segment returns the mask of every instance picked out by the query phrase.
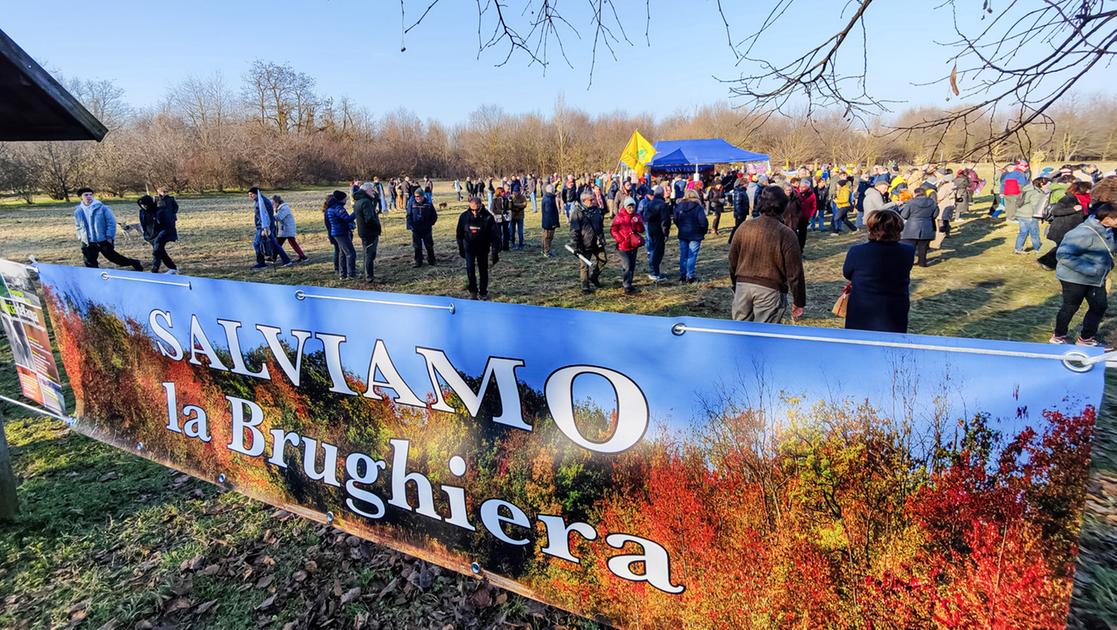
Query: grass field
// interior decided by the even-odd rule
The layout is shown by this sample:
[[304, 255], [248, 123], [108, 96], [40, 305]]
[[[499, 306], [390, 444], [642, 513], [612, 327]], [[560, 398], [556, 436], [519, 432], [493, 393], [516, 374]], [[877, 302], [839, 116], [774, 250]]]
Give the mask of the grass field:
[[[588, 622], [276, 511], [70, 433], [60, 422], [33, 418], [13, 406], [3, 407], [18, 476], [23, 513], [16, 524], [0, 527], [0, 627], [38, 627], [79, 622], [93, 628], [187, 624], [228, 627], [303, 625], [309, 613], [344, 627], [582, 626]], [[980, 218], [975, 211], [933, 255], [931, 267], [913, 271], [911, 330], [916, 333], [1036, 341], [1046, 341], [1059, 302], [1056, 281], [1028, 256], [1012, 256], [1015, 226]], [[528, 209], [526, 250], [505, 253], [493, 270], [489, 294], [497, 301], [659, 315], [729, 316], [731, 296], [726, 275], [727, 231], [705, 242], [699, 258], [699, 284], [654, 286], [638, 274], [639, 295], [623, 296], [615, 256], [603, 276], [607, 287], [588, 297], [580, 292], [575, 259], [558, 248], [567, 240], [560, 228], [556, 258], [541, 257], [539, 217]], [[301, 243], [312, 259], [295, 267], [252, 271], [252, 208], [245, 195], [180, 198], [179, 241], [169, 249], [185, 274], [275, 283], [365, 288], [363, 281], [339, 281], [332, 273], [332, 256], [318, 209], [327, 189], [282, 193], [298, 216]], [[1117, 626], [1117, 449], [1114, 445], [1115, 381], [1110, 379], [1095, 454], [1073, 611], [1076, 626]], [[399, 211], [387, 214], [377, 264], [378, 290], [466, 297], [464, 273], [453, 243], [453, 228], [462, 207], [445, 188], [435, 200], [448, 203], [434, 232], [440, 266], [412, 269], [410, 240]], [[80, 265], [69, 205], [38, 205], [0, 209], [0, 257]], [[839, 272], [846, 249], [864, 237], [811, 234], [807, 247], [808, 306], [802, 326], [841, 326], [829, 309], [844, 284]], [[118, 249], [145, 260], [149, 251], [141, 240], [118, 239]], [[118, 220], [136, 222], [134, 203], [115, 202]], [[0, 392], [17, 391], [13, 373], [1, 369]], [[677, 250], [669, 247], [663, 272], [677, 276]], [[1113, 337], [1112, 318], [1103, 325], [1102, 336]], [[989, 201], [974, 204], [984, 212]]]

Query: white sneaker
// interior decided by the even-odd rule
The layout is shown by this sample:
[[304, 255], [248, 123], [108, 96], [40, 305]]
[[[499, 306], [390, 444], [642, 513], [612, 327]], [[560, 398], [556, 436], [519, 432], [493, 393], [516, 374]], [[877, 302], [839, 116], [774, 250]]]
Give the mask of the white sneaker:
[[165, 271], [162, 273], [169, 275], [178, 275], [179, 271], [176, 269], [169, 269]]

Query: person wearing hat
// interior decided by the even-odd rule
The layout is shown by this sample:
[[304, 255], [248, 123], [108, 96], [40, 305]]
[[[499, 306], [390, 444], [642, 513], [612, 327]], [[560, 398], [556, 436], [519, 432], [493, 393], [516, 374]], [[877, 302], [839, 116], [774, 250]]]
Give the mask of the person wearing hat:
[[623, 274], [622, 284], [625, 294], [632, 294], [637, 291], [633, 285], [633, 279], [636, 263], [637, 251], [644, 243], [643, 234], [645, 230], [643, 219], [636, 211], [636, 201], [631, 197], [625, 197], [620, 204], [620, 208], [612, 223], [610, 231], [619, 252]]
[[895, 205], [884, 202], [884, 194], [888, 191], [890, 184], [890, 178], [885, 173], [874, 177], [871, 181], [871, 186], [865, 190], [862, 205], [863, 214], [865, 218], [862, 222], [863, 224], [873, 212], [886, 209]]
[[338, 274], [341, 279], [356, 278], [356, 254], [352, 239], [352, 235], [355, 225], [355, 218], [346, 211], [345, 206], [348, 196], [343, 191], [335, 190], [327, 200], [327, 207], [324, 214], [328, 228], [328, 235], [333, 240], [338, 262]]
[[480, 197], [474, 196], [468, 199], [468, 208], [459, 217], [456, 232], [456, 238], [460, 257], [465, 260], [469, 293], [472, 299], [488, 300], [489, 255], [494, 266], [499, 260], [501, 236], [491, 213], [483, 207]]
[[581, 194], [571, 213], [569, 223], [572, 247], [579, 260], [579, 268], [582, 292], [586, 294], [594, 292], [594, 287], [602, 287], [599, 277], [607, 260], [605, 254], [604, 229], [604, 209], [593, 204], [593, 192], [586, 188]]
[[412, 266], [416, 268], [421, 267], [423, 263], [423, 250], [426, 250], [428, 264], [432, 266], [436, 265], [433, 243], [433, 226], [437, 221], [437, 214], [433, 204], [427, 201], [424, 191], [420, 188], [415, 188], [412, 194], [412, 199], [409, 205], [405, 219], [406, 228], [412, 232], [412, 240], [415, 261]]

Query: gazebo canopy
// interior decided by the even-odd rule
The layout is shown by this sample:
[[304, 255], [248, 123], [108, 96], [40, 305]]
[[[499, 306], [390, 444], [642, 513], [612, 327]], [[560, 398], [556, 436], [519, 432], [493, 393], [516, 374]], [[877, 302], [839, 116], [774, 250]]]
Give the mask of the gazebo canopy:
[[0, 31], [0, 141], [85, 140], [102, 140], [108, 129], [58, 82], [2, 31]]
[[652, 169], [670, 170], [689, 167], [748, 162], [762, 162], [770, 160], [768, 155], [743, 150], [722, 139], [696, 139], [661, 141], [654, 143], [656, 155], [647, 166]]

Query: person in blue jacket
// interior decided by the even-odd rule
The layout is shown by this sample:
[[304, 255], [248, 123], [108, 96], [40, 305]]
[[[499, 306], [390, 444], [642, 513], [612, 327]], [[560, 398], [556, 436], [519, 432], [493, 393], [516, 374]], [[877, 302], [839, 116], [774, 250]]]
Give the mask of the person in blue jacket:
[[680, 282], [692, 283], [697, 281], [696, 274], [696, 265], [701, 244], [708, 229], [708, 221], [704, 210], [699, 199], [699, 195], [697, 189], [690, 189], [685, 192], [683, 200], [675, 209], [674, 216], [679, 241], [680, 261]]
[[1077, 345], [1096, 346], [1101, 345], [1096, 336], [1102, 319], [1107, 309], [1106, 278], [1114, 266], [1113, 255], [1117, 250], [1111, 230], [1117, 227], [1117, 206], [1110, 203], [1096, 203], [1091, 208], [1091, 215], [1082, 223], [1068, 232], [1063, 238], [1056, 252], [1057, 264], [1055, 274], [1062, 286], [1062, 304], [1057, 314], [1051, 343], [1063, 344], [1068, 343], [1068, 334], [1070, 322], [1085, 300], [1089, 306], [1083, 320]]
[[334, 241], [337, 254], [339, 278], [344, 279], [357, 278], [356, 263], [356, 253], [352, 238], [352, 234], [355, 227], [355, 217], [346, 211], [345, 206], [348, 197], [345, 192], [335, 190], [328, 199], [325, 214], [329, 235]]
[[267, 266], [265, 262], [266, 255], [270, 253], [277, 254], [283, 262], [283, 266], [290, 266], [294, 264], [277, 241], [276, 234], [277, 223], [275, 219], [273, 204], [267, 196], [261, 192], [258, 187], [251, 187], [248, 192], [249, 197], [254, 205], [254, 223], [256, 230], [256, 234], [253, 244], [256, 255], [256, 263], [252, 269], [261, 269]]
[[81, 249], [85, 267], [98, 268], [98, 257], [103, 254], [107, 260], [121, 267], [131, 267], [136, 271], [144, 271], [140, 261], [122, 255], [116, 251], [114, 245], [117, 223], [115, 217], [110, 208], [95, 198], [92, 188], [81, 188], [77, 192], [81, 200], [74, 210], [74, 220], [77, 238], [81, 243]]
[[905, 223], [896, 212], [890, 209], [873, 212], [867, 220], [869, 242], [850, 247], [843, 266], [843, 276], [851, 283], [844, 328], [874, 331], [907, 333], [910, 305], [910, 278], [915, 256], [915, 247], [899, 240]]

